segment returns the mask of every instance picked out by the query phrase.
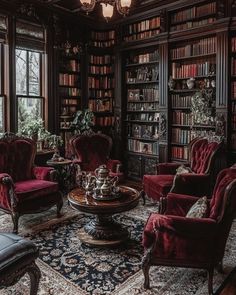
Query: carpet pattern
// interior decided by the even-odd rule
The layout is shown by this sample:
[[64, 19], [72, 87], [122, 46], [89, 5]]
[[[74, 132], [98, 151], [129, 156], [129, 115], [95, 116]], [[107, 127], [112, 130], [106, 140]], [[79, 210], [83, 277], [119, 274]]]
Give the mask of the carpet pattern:
[[[157, 206], [149, 204], [144, 207], [141, 205], [127, 213], [116, 217], [118, 221], [124, 224], [130, 230], [130, 238], [129, 242], [119, 249], [108, 250], [102, 249], [89, 248], [81, 244], [76, 233], [83, 225], [91, 217], [74, 211], [65, 205], [64, 210], [64, 215], [61, 219], [54, 218], [55, 208], [42, 215], [26, 216], [22, 218], [20, 230], [19, 234], [31, 239], [40, 247], [40, 258], [37, 263], [42, 273], [42, 277], [40, 283], [40, 289], [38, 295], [134, 295], [207, 295], [207, 273], [203, 270], [196, 270], [180, 268], [162, 267], [152, 267], [150, 271], [150, 276], [151, 290], [143, 290], [143, 275], [141, 269], [141, 259], [143, 254], [143, 250], [140, 244], [142, 230], [146, 220], [150, 212], [157, 211]], [[224, 274], [215, 273], [214, 278], [214, 288], [217, 289], [236, 264], [236, 223], [234, 223], [229, 237], [226, 249], [224, 261]], [[25, 295], [29, 294], [29, 279], [27, 275], [13, 287], [1, 291], [1, 295]], [[0, 217], [0, 225], [1, 231], [9, 231], [12, 227], [10, 216], [4, 215]]]

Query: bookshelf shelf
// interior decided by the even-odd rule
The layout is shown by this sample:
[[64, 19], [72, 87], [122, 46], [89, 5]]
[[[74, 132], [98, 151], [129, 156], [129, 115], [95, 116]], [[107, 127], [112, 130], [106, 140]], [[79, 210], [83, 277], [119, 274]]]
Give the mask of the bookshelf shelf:
[[160, 82], [157, 80], [155, 81], [144, 81], [132, 82], [128, 82], [127, 85], [133, 85], [148, 84], [154, 84]]
[[159, 63], [159, 61], [157, 60], [155, 61], [153, 61], [140, 63], [126, 64], [125, 68], [126, 67], [127, 68], [134, 67], [138, 67], [142, 66], [151, 65]]
[[195, 58], [193, 59], [199, 59], [209, 57], [214, 57], [216, 54], [216, 52], [212, 52], [214, 53], [204, 54], [198, 55], [188, 56], [176, 58], [173, 58], [172, 61], [182, 61], [191, 59]]

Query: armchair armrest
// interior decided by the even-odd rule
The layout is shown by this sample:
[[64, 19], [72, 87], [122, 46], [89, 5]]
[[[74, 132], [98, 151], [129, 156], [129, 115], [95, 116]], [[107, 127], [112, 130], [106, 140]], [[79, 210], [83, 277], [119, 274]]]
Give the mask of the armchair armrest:
[[33, 175], [34, 175], [36, 179], [40, 180], [55, 181], [56, 177], [56, 172], [54, 168], [50, 167], [33, 167]]
[[17, 205], [17, 201], [14, 190], [15, 188], [13, 181], [10, 175], [6, 173], [0, 173], [0, 206], [5, 209], [7, 209], [11, 211], [14, 211], [14, 209]]
[[199, 239], [210, 238], [217, 234], [217, 224], [216, 220], [208, 218], [189, 218], [178, 216], [168, 215], [164, 215], [156, 214], [156, 215], [153, 221], [153, 227], [154, 231], [168, 232], [168, 233], [187, 238]]
[[187, 213], [191, 207], [198, 199], [198, 197], [195, 197], [188, 195], [181, 194], [169, 193], [166, 198], [163, 198], [162, 201], [165, 202], [165, 215], [171, 215], [182, 216], [186, 216]]
[[114, 160], [110, 159], [107, 161], [107, 165], [108, 169], [110, 169], [112, 173], [118, 173], [122, 172], [120, 170], [121, 166], [122, 166], [120, 161], [118, 160]]
[[[176, 169], [182, 165], [178, 163], [160, 163], [158, 164], [157, 165], [157, 174], [161, 175], [165, 174], [170, 175], [175, 175], [176, 173]], [[185, 166], [189, 166], [189, 164], [185, 164]]]
[[205, 196], [209, 196], [210, 194], [210, 176], [207, 174], [199, 174], [185, 173], [183, 174], [177, 174], [174, 179], [173, 184], [171, 191], [171, 192], [200, 197]]

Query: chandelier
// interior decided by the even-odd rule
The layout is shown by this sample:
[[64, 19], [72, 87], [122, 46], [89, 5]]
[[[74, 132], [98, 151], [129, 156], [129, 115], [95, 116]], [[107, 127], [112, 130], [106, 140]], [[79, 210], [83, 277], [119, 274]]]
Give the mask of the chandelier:
[[102, 8], [103, 17], [107, 20], [108, 20], [113, 16], [114, 8], [114, 7], [116, 3], [116, 8], [119, 13], [124, 16], [128, 15], [129, 11], [130, 11], [131, 3], [132, 0], [80, 0], [82, 6], [81, 7], [87, 14], [92, 11], [95, 7], [96, 4], [99, 3], [101, 4]]

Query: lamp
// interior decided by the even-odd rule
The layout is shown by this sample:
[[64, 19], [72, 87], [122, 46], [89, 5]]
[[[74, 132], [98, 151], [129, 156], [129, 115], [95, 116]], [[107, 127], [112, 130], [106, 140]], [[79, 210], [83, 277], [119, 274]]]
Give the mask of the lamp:
[[86, 11], [87, 14], [92, 11], [97, 3], [100, 3], [102, 7], [102, 11], [103, 15], [106, 20], [110, 19], [113, 15], [114, 7], [116, 5], [117, 12], [124, 16], [128, 15], [128, 14], [130, 10], [132, 0], [80, 0], [82, 7], [81, 5], [82, 10]]

